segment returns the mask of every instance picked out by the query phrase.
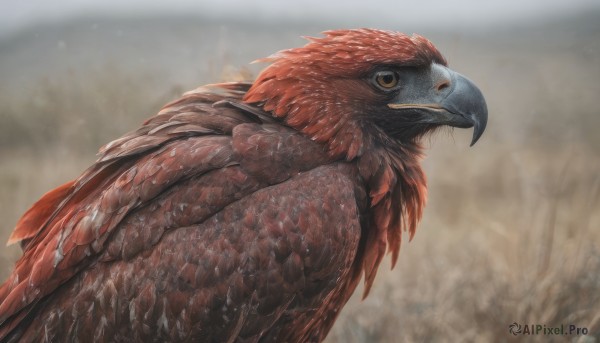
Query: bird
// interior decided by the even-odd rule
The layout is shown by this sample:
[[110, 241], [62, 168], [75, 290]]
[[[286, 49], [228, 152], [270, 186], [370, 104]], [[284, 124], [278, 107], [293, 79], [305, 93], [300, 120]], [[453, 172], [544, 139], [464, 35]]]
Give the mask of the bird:
[[267, 64], [253, 82], [234, 82], [204, 85], [167, 104], [138, 128], [100, 148], [97, 160], [77, 178], [44, 194], [19, 220], [7, 244], [20, 243], [23, 251], [7, 280], [0, 287], [0, 342], [60, 341], [79, 342], [319, 342], [325, 339], [339, 313], [362, 280], [366, 298], [386, 253], [395, 265], [404, 235], [412, 240], [426, 203], [426, 177], [422, 168], [423, 138], [441, 127], [473, 128], [472, 145], [479, 140], [486, 127], [488, 114], [485, 98], [473, 81], [449, 68], [446, 59], [428, 39], [416, 34], [365, 28], [324, 31], [319, 37], [308, 37], [304, 46], [284, 50], [258, 61]]

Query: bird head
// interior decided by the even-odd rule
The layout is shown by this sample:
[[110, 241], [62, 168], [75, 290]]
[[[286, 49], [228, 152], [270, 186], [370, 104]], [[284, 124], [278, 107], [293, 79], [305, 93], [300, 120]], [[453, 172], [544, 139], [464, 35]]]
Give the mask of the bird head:
[[445, 126], [464, 128], [474, 127], [471, 146], [481, 137], [487, 122], [487, 107], [482, 93], [470, 80], [447, 67], [447, 62], [431, 42], [419, 35], [410, 36], [402, 33], [370, 29], [327, 31], [322, 38], [307, 38], [310, 42], [303, 47], [281, 51], [261, 61], [272, 63], [259, 76], [244, 98], [246, 102], [259, 104], [276, 117], [283, 118], [286, 123], [317, 141], [327, 144], [331, 155], [344, 155], [348, 160], [361, 155], [368, 140], [378, 140], [392, 141], [405, 145], [416, 144], [419, 138], [438, 127]]

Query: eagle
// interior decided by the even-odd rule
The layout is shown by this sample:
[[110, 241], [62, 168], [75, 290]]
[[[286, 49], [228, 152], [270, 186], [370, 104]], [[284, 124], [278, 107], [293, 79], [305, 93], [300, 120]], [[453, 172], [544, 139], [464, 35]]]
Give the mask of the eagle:
[[325, 31], [321, 37], [309, 37], [306, 46], [282, 51], [260, 61], [269, 63], [253, 83], [239, 82], [204, 85], [169, 103], [139, 127], [102, 147], [96, 162], [75, 179], [44, 194], [19, 220], [7, 244], [20, 243], [24, 252], [0, 290], [0, 342], [133, 342], [320, 342], [325, 338], [345, 304], [363, 279], [367, 296], [381, 261], [389, 251], [393, 265], [397, 260], [403, 234], [412, 239], [426, 203], [426, 178], [421, 166], [423, 137], [441, 127], [473, 128], [472, 145], [480, 138], [487, 124], [487, 107], [481, 91], [469, 79], [448, 68], [446, 60], [430, 41], [421, 36], [374, 29]]

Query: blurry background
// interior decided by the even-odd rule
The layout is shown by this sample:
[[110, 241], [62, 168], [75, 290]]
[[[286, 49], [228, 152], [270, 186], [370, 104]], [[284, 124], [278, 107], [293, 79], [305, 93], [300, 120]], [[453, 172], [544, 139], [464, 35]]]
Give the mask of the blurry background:
[[[327, 29], [364, 26], [419, 33], [431, 39], [448, 59], [452, 68], [472, 78], [487, 97], [490, 116], [487, 132], [475, 147], [469, 148], [470, 130], [443, 130], [425, 142], [429, 149], [425, 164], [429, 180], [429, 203], [415, 240], [403, 246], [397, 268], [390, 272], [388, 262], [381, 268], [370, 297], [361, 302], [357, 295], [345, 308], [328, 338], [329, 342], [466, 341], [509, 341], [508, 324], [575, 325], [589, 329], [587, 337], [565, 337], [569, 340], [592, 342], [600, 339], [600, 95], [600, 2], [595, 0], [533, 1], [507, 0], [492, 2], [430, 0], [412, 3], [396, 1], [322, 1], [230, 0], [218, 2], [181, 0], [150, 4], [143, 0], [129, 1], [32, 0], [19, 2], [0, 1], [0, 242], [5, 242], [20, 215], [46, 191], [73, 178], [92, 162], [98, 147], [132, 129], [184, 91], [209, 82], [253, 78], [263, 65], [247, 63], [276, 51], [305, 44], [300, 35], [316, 35]], [[21, 251], [16, 246], [0, 249], [0, 279], [6, 278]], [[546, 341], [549, 336], [532, 336], [533, 340]]]

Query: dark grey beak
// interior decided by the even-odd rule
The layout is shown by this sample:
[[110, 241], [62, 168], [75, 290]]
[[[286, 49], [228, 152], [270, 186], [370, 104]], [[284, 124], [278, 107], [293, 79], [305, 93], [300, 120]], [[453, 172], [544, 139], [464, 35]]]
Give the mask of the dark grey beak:
[[422, 114], [417, 122], [422, 124], [445, 125], [462, 128], [474, 127], [471, 146], [479, 140], [486, 128], [488, 112], [486, 103], [482, 93], [472, 81], [444, 66], [433, 64], [428, 72], [424, 74], [418, 74], [410, 81], [412, 91], [399, 95], [394, 102], [387, 104], [389, 108], [397, 110], [409, 110], [416, 111]]
[[477, 86], [467, 78], [457, 73], [452, 73], [452, 83], [450, 92], [446, 98], [439, 105], [446, 110], [452, 115], [447, 125], [459, 127], [474, 127], [471, 145], [472, 146], [477, 142], [483, 133], [486, 127], [488, 114], [487, 110], [487, 106], [483, 95]]

